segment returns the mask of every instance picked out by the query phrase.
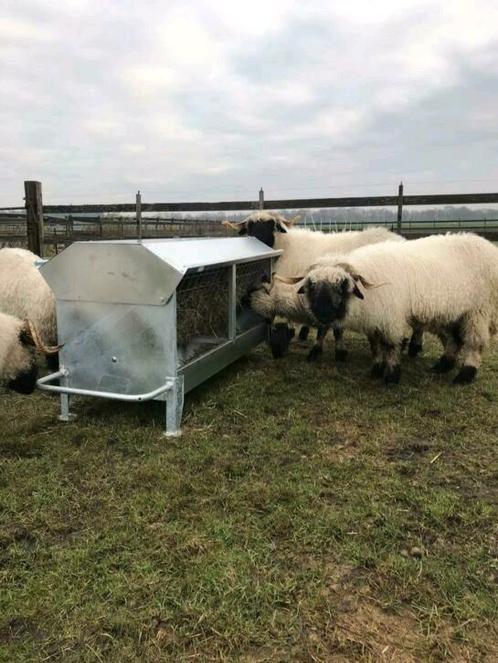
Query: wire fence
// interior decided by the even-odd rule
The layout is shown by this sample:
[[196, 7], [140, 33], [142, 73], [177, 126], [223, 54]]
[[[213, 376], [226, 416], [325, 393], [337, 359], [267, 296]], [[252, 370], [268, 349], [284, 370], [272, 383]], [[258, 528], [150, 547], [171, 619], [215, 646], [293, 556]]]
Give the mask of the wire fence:
[[[58, 217], [47, 214], [44, 218], [44, 245], [56, 253], [75, 241], [137, 239], [137, 225], [135, 219], [130, 217], [110, 218], [101, 215], [87, 216], [70, 215]], [[142, 219], [142, 239], [159, 238], [222, 236], [234, 235], [222, 223], [224, 217], [210, 219], [190, 218], [169, 218], [154, 217]], [[403, 220], [402, 231], [403, 236], [414, 238], [436, 233], [464, 231], [469, 231], [478, 233], [498, 241], [498, 218], [484, 218], [480, 219], [461, 219]], [[373, 226], [383, 226], [392, 230], [396, 230], [396, 223], [392, 218], [359, 220], [346, 218], [337, 220], [304, 213], [296, 226], [324, 232], [338, 232], [352, 230], [360, 230]], [[27, 229], [26, 216], [18, 213], [0, 214], [0, 245], [25, 247], [27, 243]]]
[[[224, 202], [150, 203], [142, 202], [141, 194], [137, 191], [135, 203], [103, 204], [47, 205], [42, 201], [42, 186], [40, 182], [25, 181], [25, 208], [18, 206], [0, 208], [0, 246], [27, 246], [40, 255], [55, 252], [76, 241], [136, 239], [180, 237], [226, 236], [234, 233], [221, 223], [228, 218], [238, 220], [255, 210], [276, 209], [291, 216], [300, 215], [298, 225], [325, 232], [360, 230], [373, 225], [386, 227], [412, 239], [434, 233], [468, 230], [498, 241], [498, 211], [480, 210], [482, 218], [475, 218], [475, 210], [454, 205], [486, 205], [498, 203], [498, 193], [405, 195], [403, 183], [399, 185], [397, 195], [279, 200], [265, 200], [264, 191], [260, 189], [257, 200]], [[432, 205], [433, 219], [412, 209], [425, 209]], [[467, 218], [445, 218], [450, 210]]]

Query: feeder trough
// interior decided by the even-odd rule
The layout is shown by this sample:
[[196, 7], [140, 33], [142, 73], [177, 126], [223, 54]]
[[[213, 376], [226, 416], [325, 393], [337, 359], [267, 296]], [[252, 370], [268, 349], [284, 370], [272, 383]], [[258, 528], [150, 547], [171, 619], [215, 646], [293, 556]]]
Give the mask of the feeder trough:
[[40, 379], [37, 384], [41, 389], [59, 393], [61, 397], [61, 419], [66, 422], [70, 417], [70, 395], [92, 396], [125, 401], [162, 400], [166, 405], [166, 435], [179, 435], [184, 394], [246, 353], [265, 338], [266, 324], [258, 315], [241, 305], [241, 300], [250, 288], [260, 282], [263, 274], [272, 274], [272, 263], [280, 254], [253, 237], [235, 238], [201, 238], [123, 241], [75, 242], [39, 269], [55, 294], [59, 342], [64, 344], [60, 354], [60, 370]]

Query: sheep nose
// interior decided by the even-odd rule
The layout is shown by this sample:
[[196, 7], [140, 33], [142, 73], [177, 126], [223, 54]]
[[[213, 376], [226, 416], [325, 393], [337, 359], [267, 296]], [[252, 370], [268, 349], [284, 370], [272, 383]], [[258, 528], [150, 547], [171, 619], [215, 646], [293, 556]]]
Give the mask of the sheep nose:
[[318, 289], [318, 291], [313, 299], [312, 308], [313, 313], [320, 323], [327, 324], [331, 322], [333, 309], [333, 302], [329, 292], [324, 287]]

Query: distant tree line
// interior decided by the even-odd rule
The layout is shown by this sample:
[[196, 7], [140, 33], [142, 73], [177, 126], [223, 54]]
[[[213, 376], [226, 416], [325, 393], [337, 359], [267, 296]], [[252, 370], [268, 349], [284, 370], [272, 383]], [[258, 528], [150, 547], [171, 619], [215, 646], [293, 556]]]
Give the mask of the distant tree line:
[[[291, 216], [300, 215], [300, 223], [328, 224], [333, 223], [357, 222], [361, 221], [371, 222], [396, 223], [397, 217], [397, 208], [356, 208], [334, 208], [279, 210], [285, 215]], [[419, 208], [404, 206], [403, 211], [403, 221], [433, 221], [498, 219], [498, 209], [494, 207], [482, 207], [477, 209], [464, 206], [445, 206], [429, 208]], [[159, 217], [166, 216], [170, 218], [208, 220], [225, 218], [237, 221], [246, 217], [250, 212], [246, 212], [167, 213], [150, 213], [151, 216]]]

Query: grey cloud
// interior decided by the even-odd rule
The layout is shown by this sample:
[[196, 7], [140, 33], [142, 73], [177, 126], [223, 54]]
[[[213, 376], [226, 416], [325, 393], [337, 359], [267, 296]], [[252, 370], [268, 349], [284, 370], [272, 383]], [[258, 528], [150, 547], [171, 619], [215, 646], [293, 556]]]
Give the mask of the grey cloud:
[[[25, 4], [24, 14], [55, 33], [52, 42], [4, 46], [10, 55], [2, 66], [2, 82], [10, 92], [0, 110], [0, 142], [6, 155], [0, 183], [0, 202], [6, 204], [19, 202], [23, 178], [39, 177], [53, 201], [88, 201], [132, 199], [135, 186], [156, 199], [218, 199], [254, 197], [262, 184], [268, 196], [347, 193], [348, 185], [353, 193], [372, 192], [371, 183], [395, 183], [400, 176], [409, 179], [434, 181], [433, 190], [442, 190], [438, 180], [490, 178], [498, 175], [494, 118], [498, 97], [496, 70], [498, 43], [464, 58], [456, 52], [452, 57], [454, 80], [440, 89], [417, 82], [413, 101], [396, 109], [378, 105], [378, 88], [393, 78], [388, 59], [410, 37], [409, 16], [378, 27], [375, 40], [365, 32], [359, 44], [343, 24], [291, 17], [270, 34], [233, 44], [225, 64], [228, 72], [248, 94], [240, 99], [230, 98], [233, 81], [220, 75], [213, 80], [193, 78], [178, 89], [158, 89], [150, 96], [133, 95], [123, 72], [149, 58], [155, 34], [145, 15], [131, 3], [93, 4], [95, 12], [59, 14], [40, 3]], [[350, 108], [363, 111], [362, 123], [344, 135], [302, 134], [303, 128], [313, 127], [320, 113], [331, 114]], [[313, 98], [294, 104], [270, 101], [261, 92], [283, 85], [309, 84]], [[160, 134], [153, 119], [174, 110], [187, 132], [192, 130], [194, 138], [185, 138], [166, 127]], [[13, 14], [20, 9], [12, 3], [10, 10]], [[365, 76], [358, 75], [364, 61]], [[479, 185], [469, 182], [467, 191]]]

